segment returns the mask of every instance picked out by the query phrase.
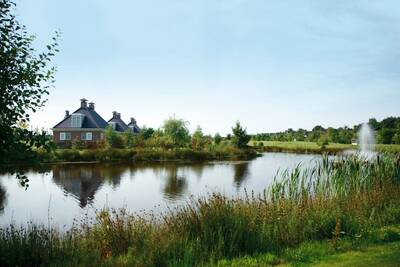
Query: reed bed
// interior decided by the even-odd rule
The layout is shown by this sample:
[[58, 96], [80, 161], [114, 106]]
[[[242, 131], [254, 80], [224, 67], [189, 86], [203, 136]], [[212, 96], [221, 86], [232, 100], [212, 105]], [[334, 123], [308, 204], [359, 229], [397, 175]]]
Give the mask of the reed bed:
[[0, 231], [0, 261], [5, 266], [96, 266], [192, 266], [213, 263], [219, 260], [268, 253], [276, 255], [307, 242], [329, 240], [333, 250], [340, 248], [340, 239], [367, 240], [375, 230], [381, 227], [400, 223], [400, 156], [393, 154], [382, 154], [371, 161], [354, 156], [340, 157], [333, 160], [325, 158], [310, 167], [298, 166], [294, 169], [278, 173], [273, 184], [258, 196], [249, 191], [244, 198], [231, 198], [218, 193], [211, 194], [207, 197], [193, 198], [185, 205], [158, 216], [151, 213], [143, 214], [131, 214], [124, 209], [118, 210], [106, 209], [99, 211], [94, 221], [85, 221], [80, 223], [63, 233], [49, 227], [30, 225], [24, 228], [11, 226]]

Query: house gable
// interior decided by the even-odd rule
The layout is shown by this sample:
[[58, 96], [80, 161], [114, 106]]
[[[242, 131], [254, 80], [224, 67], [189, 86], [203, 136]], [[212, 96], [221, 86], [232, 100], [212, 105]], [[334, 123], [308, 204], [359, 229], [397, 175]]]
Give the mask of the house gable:
[[[94, 103], [90, 103], [88, 107], [85, 99], [81, 99], [81, 107], [76, 110], [70, 115], [67, 111], [64, 119], [53, 127], [53, 130], [62, 129], [68, 129], [72, 130], [77, 129], [104, 129], [109, 125], [94, 109]], [[73, 127], [72, 121], [75, 114], [82, 114], [83, 120], [79, 127]]]
[[108, 124], [111, 125], [113, 125], [113, 129], [118, 132], [124, 132], [128, 130], [129, 130], [129, 128], [127, 124], [121, 119], [121, 114], [115, 111], [113, 112], [113, 116], [109, 121], [108, 119]]

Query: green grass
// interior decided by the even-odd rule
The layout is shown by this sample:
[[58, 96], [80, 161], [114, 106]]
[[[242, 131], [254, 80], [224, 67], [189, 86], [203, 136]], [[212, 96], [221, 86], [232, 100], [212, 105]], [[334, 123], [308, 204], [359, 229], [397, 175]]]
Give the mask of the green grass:
[[125, 210], [100, 210], [95, 219], [79, 223], [65, 233], [61, 233], [57, 229], [31, 224], [27, 229], [11, 226], [0, 229], [0, 262], [5, 266], [178, 266], [200, 266], [208, 264], [223, 264], [233, 259], [249, 261], [250, 266], [261, 257], [264, 262], [295, 264], [310, 264], [324, 259], [331, 254], [358, 249], [364, 245], [398, 240], [400, 235], [397, 230], [385, 226], [400, 224], [400, 155], [382, 154], [376, 160], [368, 161], [354, 157], [340, 157], [333, 161], [323, 158], [314, 166], [307, 168], [298, 167], [291, 171], [280, 172], [275, 181], [262, 195], [255, 195], [250, 191], [245, 198], [230, 198], [218, 193], [211, 194], [207, 197], [194, 198], [186, 204], [157, 217], [150, 212], [141, 215], [129, 213]]
[[392, 267], [396, 267], [400, 266], [400, 242], [394, 242], [389, 244], [372, 246], [362, 250], [356, 251], [352, 251], [341, 254], [335, 255], [327, 258], [321, 262], [316, 263], [311, 265], [317, 267], [328, 267], [332, 266], [341, 267], [349, 266], [347, 267], [355, 266], [362, 267], [379, 266]]
[[[359, 147], [349, 144], [344, 144], [332, 143], [328, 144], [325, 148], [321, 148], [321, 146], [316, 143], [312, 142], [305, 142], [301, 141], [291, 142], [269, 141], [251, 141], [249, 145], [258, 147], [260, 142], [264, 145], [260, 148], [262, 151], [273, 152], [284, 152], [307, 153], [328, 153], [335, 154], [341, 152], [345, 150], [353, 149], [357, 149]], [[400, 152], [400, 145], [390, 145], [376, 144], [376, 150], [380, 152]]]
[[[271, 266], [313, 266], [317, 267], [344, 266], [352, 267], [355, 266], [363, 267], [378, 266], [400, 266], [400, 233], [396, 241], [372, 240], [355, 243], [350, 240], [342, 240], [344, 248], [340, 250], [334, 250], [328, 242], [319, 242], [305, 243], [295, 248], [290, 248], [280, 254], [269, 253], [253, 256], [247, 256], [230, 260], [223, 260], [209, 264], [209, 267], [248, 267]], [[400, 228], [396, 227], [397, 233], [399, 233]]]

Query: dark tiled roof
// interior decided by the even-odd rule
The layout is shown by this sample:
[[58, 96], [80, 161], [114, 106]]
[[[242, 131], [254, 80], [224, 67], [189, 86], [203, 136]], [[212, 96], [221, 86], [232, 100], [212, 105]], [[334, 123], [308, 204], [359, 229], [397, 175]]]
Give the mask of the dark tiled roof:
[[133, 131], [134, 133], [138, 133], [140, 132], [140, 128], [139, 127], [136, 123], [130, 122], [128, 125], [128, 127], [131, 127], [129, 128], [133, 127]]
[[111, 118], [108, 122], [108, 123], [113, 122], [117, 123], [116, 124], [116, 126], [115, 130], [119, 132], [124, 132], [128, 130], [129, 128], [127, 124], [126, 126], [126, 124], [122, 119], [113, 117], [114, 118]]
[[[82, 108], [80, 108], [71, 114], [75, 114], [79, 113], [85, 115], [85, 117], [81, 128], [105, 128], [109, 125], [108, 124], [95, 110], [85, 107], [87, 108], [80, 107]], [[52, 128], [74, 128], [72, 127], [71, 126], [71, 115], [70, 115], [65, 118], [59, 123]]]

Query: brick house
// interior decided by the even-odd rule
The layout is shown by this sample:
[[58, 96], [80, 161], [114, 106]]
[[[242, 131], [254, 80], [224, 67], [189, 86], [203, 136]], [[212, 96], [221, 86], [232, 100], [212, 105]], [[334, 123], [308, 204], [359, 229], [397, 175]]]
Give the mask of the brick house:
[[[104, 140], [104, 132], [109, 124], [116, 132], [124, 132], [132, 128], [125, 124], [121, 118], [121, 114], [113, 111], [113, 117], [107, 122], [96, 112], [94, 103], [87, 103], [87, 99], [81, 99], [80, 106], [77, 110], [70, 114], [68, 110], [65, 113], [64, 119], [62, 120], [52, 128], [53, 134], [53, 141], [57, 144], [62, 146], [69, 144], [74, 140], [78, 140], [86, 143], [90, 143]], [[132, 130], [132, 132], [137, 133], [139, 132], [137, 131]]]
[[128, 126], [134, 134], [136, 134], [140, 133], [140, 129], [138, 125], [137, 124], [136, 120], [132, 117], [130, 120], [130, 124], [129, 122]]
[[113, 114], [112, 118], [109, 121], [108, 119], [108, 124], [112, 126], [113, 130], [117, 131], [118, 132], [125, 132], [130, 129], [126, 123], [121, 119], [121, 113], [114, 111]]

